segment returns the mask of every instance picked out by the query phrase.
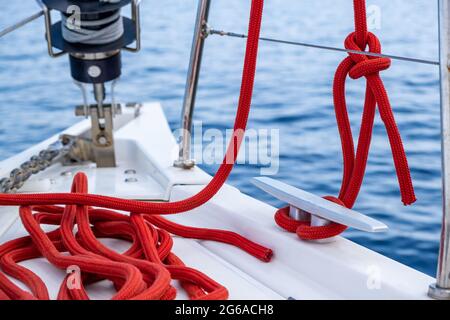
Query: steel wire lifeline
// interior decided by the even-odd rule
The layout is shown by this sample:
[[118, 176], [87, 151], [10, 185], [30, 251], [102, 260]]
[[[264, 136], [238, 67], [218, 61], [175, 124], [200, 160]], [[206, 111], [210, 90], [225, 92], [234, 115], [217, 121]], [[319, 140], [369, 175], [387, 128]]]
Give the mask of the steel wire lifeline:
[[[392, 152], [401, 194], [402, 202], [406, 205], [410, 205], [416, 201], [408, 164], [400, 134], [395, 121], [394, 116], [386, 90], [380, 76], [380, 72], [389, 68], [392, 61], [386, 57], [366, 56], [349, 52], [349, 56], [343, 60], [337, 69], [334, 80], [333, 91], [335, 113], [341, 141], [344, 165], [342, 183], [339, 197], [327, 196], [323, 198], [349, 208], [353, 207], [360, 191], [366, 169], [374, 122], [375, 113], [377, 105], [382, 120], [386, 128]], [[311, 221], [299, 221], [292, 219], [289, 215], [289, 208], [283, 208], [276, 213], [275, 218], [278, 225], [287, 231], [295, 233], [303, 240], [315, 240], [333, 237], [345, 231], [347, 227], [337, 223], [331, 223], [325, 226], [311, 226]], [[355, 32], [350, 33], [345, 41], [345, 48], [354, 51], [365, 51], [368, 46], [370, 52], [381, 54], [381, 47], [379, 39], [372, 33], [368, 32], [365, 0], [354, 0]], [[353, 79], [366, 78], [366, 94], [361, 126], [356, 153], [354, 147], [353, 136], [348, 114], [345, 93], [345, 85], [347, 76]]]
[[[185, 212], [196, 208], [207, 202], [221, 189], [231, 172], [246, 129], [252, 98], [264, 0], [252, 0], [249, 26], [240, 97], [234, 128], [234, 134], [223, 162], [209, 184], [196, 195], [185, 200], [169, 203], [149, 203], [88, 194], [88, 180], [82, 172], [75, 176], [71, 193], [61, 194], [0, 194], [0, 206], [19, 206], [20, 218], [29, 234], [25, 237], [8, 242], [0, 246], [0, 299], [49, 299], [49, 292], [44, 282], [32, 271], [19, 265], [21, 261], [43, 257], [56, 267], [65, 270], [75, 267], [80, 269], [81, 275], [76, 272], [67, 275], [61, 284], [58, 296], [60, 300], [89, 300], [86, 286], [105, 279], [113, 283], [117, 291], [112, 299], [175, 299], [177, 292], [170, 281], [178, 280], [191, 299], [226, 299], [229, 295], [227, 289], [201, 272], [188, 267], [172, 252], [173, 240], [170, 233], [184, 237], [218, 241], [236, 246], [265, 262], [271, 261], [272, 251], [235, 233], [227, 231], [195, 228], [178, 225], [160, 216]], [[129, 241], [132, 245], [123, 255], [104, 246], [98, 239], [107, 237]], [[23, 290], [9, 279], [6, 274], [22, 282], [30, 291]], [[43, 224], [59, 226], [56, 230], [47, 233], [41, 228]], [[111, 210], [129, 211], [129, 216]]]

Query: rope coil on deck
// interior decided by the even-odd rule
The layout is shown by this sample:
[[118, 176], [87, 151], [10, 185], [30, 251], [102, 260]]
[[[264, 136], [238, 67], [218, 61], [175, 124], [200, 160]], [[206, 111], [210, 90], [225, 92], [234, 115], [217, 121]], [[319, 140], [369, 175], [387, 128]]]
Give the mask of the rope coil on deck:
[[[43, 257], [56, 267], [65, 270], [80, 269], [79, 280], [76, 273], [68, 274], [61, 285], [57, 299], [89, 300], [85, 287], [105, 279], [112, 281], [117, 291], [112, 299], [175, 299], [176, 291], [170, 280], [178, 280], [191, 299], [226, 299], [229, 295], [227, 289], [199, 271], [187, 267], [172, 251], [172, 234], [188, 238], [211, 240], [234, 245], [265, 262], [271, 261], [272, 251], [233, 232], [187, 227], [170, 222], [158, 215], [182, 213], [196, 208], [208, 202], [221, 188], [232, 171], [248, 120], [252, 98], [264, 1], [252, 0], [247, 44], [243, 72], [241, 91], [234, 129], [235, 133], [223, 162], [215, 176], [207, 186], [195, 196], [182, 201], [167, 203], [149, 203], [88, 194], [88, 185], [86, 176], [80, 173], [75, 176], [71, 193], [51, 194], [0, 194], [0, 206], [20, 206], [20, 217], [29, 235], [6, 243], [0, 246], [0, 278], [0, 299], [49, 299], [49, 294], [45, 284], [35, 273], [17, 264], [25, 260]], [[123, 255], [104, 246], [98, 239], [107, 237], [125, 240], [133, 244]], [[31, 292], [23, 290], [12, 282], [4, 273], [24, 283]], [[47, 233], [42, 230], [42, 224], [58, 226], [56, 230]], [[129, 216], [111, 210], [129, 211]]]
[[[406, 205], [410, 205], [416, 201], [408, 163], [401, 138], [384, 84], [380, 76], [380, 72], [389, 68], [391, 64], [390, 58], [356, 54], [349, 52], [349, 56], [343, 60], [337, 69], [334, 80], [333, 93], [336, 116], [342, 147], [344, 167], [342, 183], [339, 197], [323, 197], [328, 200], [349, 208], [353, 207], [360, 191], [366, 169], [374, 122], [375, 113], [377, 105], [382, 120], [386, 128], [392, 152], [401, 194], [402, 202]], [[295, 232], [302, 240], [314, 240], [331, 238], [345, 231], [347, 227], [333, 222], [328, 225], [319, 227], [311, 226], [309, 221], [296, 221], [289, 216], [289, 208], [282, 208], [275, 214], [275, 221], [280, 227], [290, 232]], [[349, 50], [365, 51], [368, 46], [369, 52], [381, 54], [381, 43], [374, 33], [368, 32], [365, 0], [354, 0], [355, 31], [348, 35], [345, 41], [345, 48]], [[353, 79], [366, 78], [367, 86], [362, 121], [356, 153], [353, 140], [353, 136], [348, 114], [345, 93], [345, 83], [348, 76]]]

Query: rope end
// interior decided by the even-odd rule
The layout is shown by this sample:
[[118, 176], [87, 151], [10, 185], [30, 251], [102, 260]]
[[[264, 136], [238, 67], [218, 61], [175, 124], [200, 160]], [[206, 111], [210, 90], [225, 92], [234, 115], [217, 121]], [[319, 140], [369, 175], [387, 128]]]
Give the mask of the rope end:
[[402, 197], [402, 201], [404, 205], [405, 206], [409, 206], [413, 204], [417, 201], [417, 197], [416, 199], [415, 195], [412, 195], [412, 197], [407, 197], [409, 198]]
[[269, 249], [266, 249], [264, 253], [260, 258], [260, 260], [267, 263], [271, 261], [274, 255], [274, 254], [273, 250]]

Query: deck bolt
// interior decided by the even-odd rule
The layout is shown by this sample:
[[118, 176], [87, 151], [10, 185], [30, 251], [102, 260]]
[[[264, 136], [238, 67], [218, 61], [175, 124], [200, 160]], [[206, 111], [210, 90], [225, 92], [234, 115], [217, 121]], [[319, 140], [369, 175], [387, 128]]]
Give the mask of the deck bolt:
[[137, 171], [133, 169], [129, 169], [124, 172], [126, 175], [134, 175], [138, 172]]
[[129, 178], [125, 179], [125, 182], [128, 183], [134, 183], [138, 182], [138, 179], [136, 178]]
[[61, 173], [61, 176], [63, 176], [67, 177], [72, 176], [72, 172], [70, 171], [65, 171]]
[[108, 142], [107, 138], [104, 136], [100, 136], [98, 139], [98, 143], [101, 145], [106, 145]]

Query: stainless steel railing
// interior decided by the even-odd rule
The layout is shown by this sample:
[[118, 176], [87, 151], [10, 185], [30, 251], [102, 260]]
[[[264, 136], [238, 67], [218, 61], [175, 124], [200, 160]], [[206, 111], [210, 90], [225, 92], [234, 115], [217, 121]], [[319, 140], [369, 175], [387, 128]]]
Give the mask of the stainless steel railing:
[[181, 123], [182, 135], [179, 147], [179, 159], [175, 161], [174, 166], [185, 169], [192, 169], [195, 165], [195, 161], [191, 157], [191, 143], [192, 123], [195, 106], [196, 95], [201, 66], [204, 44], [206, 38], [208, 34], [207, 27], [210, 6], [211, 0], [199, 0], [197, 15], [191, 53], [184, 98]]
[[436, 299], [450, 299], [450, 81], [449, 71], [450, 63], [449, 57], [450, 49], [450, 0], [439, 0], [439, 38], [440, 56], [441, 112], [442, 159], [442, 177], [443, 209], [442, 228], [438, 263], [437, 274], [437, 282], [429, 287], [429, 296]]

